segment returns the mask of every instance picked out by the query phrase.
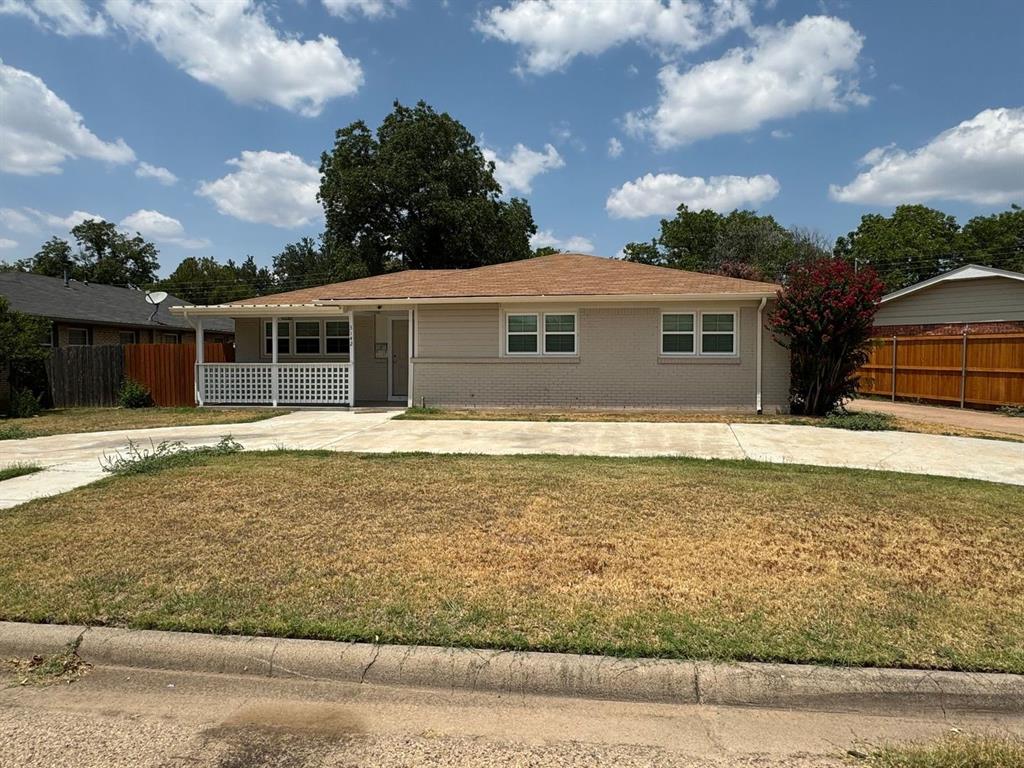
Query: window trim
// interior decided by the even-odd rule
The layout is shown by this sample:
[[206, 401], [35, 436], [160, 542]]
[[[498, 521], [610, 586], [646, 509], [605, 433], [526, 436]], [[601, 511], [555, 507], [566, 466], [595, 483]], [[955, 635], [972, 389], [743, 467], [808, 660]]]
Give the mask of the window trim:
[[[351, 362], [352, 341], [354, 332], [354, 324], [347, 315], [333, 315], [329, 316], [310, 316], [283, 318], [260, 317], [260, 359], [270, 361], [273, 357], [272, 351], [268, 351], [272, 336], [267, 333], [273, 329], [268, 327], [271, 323], [276, 322], [287, 326], [287, 334], [278, 329], [278, 342], [288, 341], [288, 352], [278, 351], [278, 359], [305, 358], [322, 359], [341, 362]], [[316, 322], [319, 326], [319, 352], [297, 352], [295, 326], [296, 322]], [[327, 352], [327, 338], [347, 338], [349, 342], [347, 352]], [[326, 327], [328, 322], [343, 322], [348, 324], [348, 336], [327, 336]]]
[[[542, 355], [542, 333], [541, 329], [542, 315], [538, 312], [506, 312], [504, 320], [504, 347], [506, 356], [525, 357], [535, 357]], [[535, 351], [531, 352], [510, 351], [509, 346], [509, 339], [511, 335], [522, 336], [534, 336], [537, 342]], [[519, 331], [513, 332], [509, 330], [509, 319], [514, 316], [517, 317], [530, 316], [534, 317], [536, 321], [536, 330], [532, 332], [527, 332]]]
[[[325, 350], [324, 339], [324, 333], [325, 329], [323, 321], [318, 319], [309, 320], [305, 318], [300, 320], [292, 320], [290, 323], [290, 333], [291, 339], [290, 344], [291, 354], [300, 357], [319, 357], [323, 355]], [[297, 323], [317, 323], [317, 336], [298, 336], [297, 331]], [[305, 339], [311, 339], [316, 338], [318, 343], [318, 347], [316, 352], [300, 352], [298, 348], [298, 341], [300, 338]]]
[[[159, 334], [160, 341], [156, 343], [181, 344], [181, 334], [177, 332], [161, 331]], [[172, 336], [174, 337], [174, 341], [167, 341], [165, 337]]]
[[[574, 357], [578, 355], [579, 345], [578, 334], [579, 324], [577, 311], [562, 311], [544, 312], [540, 322], [544, 325], [539, 330], [542, 337], [539, 352], [543, 355], [547, 356]], [[573, 339], [573, 350], [568, 352], [551, 352], [547, 351], [546, 340], [549, 335], [556, 336], [567, 336], [571, 335]], [[549, 316], [571, 316], [573, 319], [573, 328], [572, 332], [560, 331], [548, 332], [545, 319]]]
[[[67, 331], [67, 336], [68, 342], [67, 346], [74, 346], [78, 347], [85, 346], [91, 346], [91, 335], [87, 327], [68, 326]], [[71, 340], [71, 333], [74, 331], [80, 331], [84, 333], [86, 340], [84, 344], [74, 344]]]
[[[119, 337], [119, 345], [123, 346], [126, 344], [138, 344], [138, 331], [133, 329], [122, 329], [118, 331]], [[128, 342], [125, 342], [123, 337], [127, 334], [132, 334], [132, 341]]]
[[[658, 344], [659, 356], [668, 357], [694, 357], [698, 355], [699, 317], [700, 313], [696, 310], [663, 310], [660, 315], [660, 330], [658, 338]], [[664, 351], [664, 338], [666, 334], [683, 336], [687, 335], [693, 338], [692, 352], [680, 352]], [[690, 315], [693, 320], [693, 331], [666, 331], [664, 321], [666, 315]]]
[[[349, 356], [351, 352], [352, 324], [347, 317], [340, 319], [324, 319], [321, 323], [323, 342], [323, 355], [328, 356]], [[327, 341], [331, 339], [345, 339], [347, 342], [347, 348], [345, 352], [328, 352]], [[348, 329], [347, 335], [329, 335], [327, 332], [327, 325], [332, 322], [343, 323]]]
[[[717, 311], [700, 312], [700, 342], [699, 355], [707, 357], [737, 357], [739, 354], [738, 331], [738, 313], [734, 310], [715, 310]], [[732, 339], [732, 352], [705, 352], [703, 349], [703, 340], [705, 335], [731, 335]], [[719, 331], [705, 331], [704, 326], [704, 314], [713, 315], [730, 315], [733, 319], [731, 332]]]

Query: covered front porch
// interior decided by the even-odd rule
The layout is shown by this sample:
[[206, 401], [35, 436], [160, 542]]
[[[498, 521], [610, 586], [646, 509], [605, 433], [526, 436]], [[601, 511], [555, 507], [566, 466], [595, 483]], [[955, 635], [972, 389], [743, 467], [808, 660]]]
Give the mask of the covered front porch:
[[234, 318], [236, 334], [235, 362], [209, 363], [203, 359], [203, 320], [211, 316], [211, 308], [203, 308], [203, 314], [184, 313], [196, 329], [197, 341], [195, 392], [197, 405], [233, 405], [358, 407], [387, 405], [402, 406], [412, 405], [411, 370], [415, 332], [415, 310], [407, 309], [340, 310], [336, 307], [263, 307], [259, 313], [240, 314], [237, 307], [224, 310], [224, 316]]

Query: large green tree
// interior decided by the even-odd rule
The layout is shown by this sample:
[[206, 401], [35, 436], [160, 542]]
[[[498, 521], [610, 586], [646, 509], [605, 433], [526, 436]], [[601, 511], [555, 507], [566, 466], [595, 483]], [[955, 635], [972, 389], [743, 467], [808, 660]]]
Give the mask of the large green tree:
[[960, 228], [953, 216], [922, 205], [901, 205], [896, 208], [891, 216], [868, 214], [863, 216], [857, 229], [838, 239], [835, 246], [835, 255], [853, 262], [857, 269], [868, 266], [873, 267], [884, 284], [886, 291], [891, 292], [965, 264], [960, 245]]
[[396, 102], [375, 133], [361, 120], [337, 131], [334, 147], [321, 155], [321, 182], [319, 196], [327, 218], [322, 248], [338, 280], [400, 269], [470, 267], [531, 257], [529, 237], [537, 231], [529, 205], [521, 199], [502, 200], [493, 164], [485, 159], [473, 135], [448, 113], [439, 113], [422, 101], [412, 108]]
[[231, 260], [221, 264], [211, 257], [186, 257], [169, 276], [156, 284], [158, 288], [191, 303], [201, 305], [218, 304], [264, 294], [273, 290], [274, 281], [269, 269], [257, 267], [252, 256], [248, 256], [240, 265]]
[[73, 279], [115, 285], [146, 285], [156, 282], [156, 272], [159, 267], [157, 248], [137, 233], [132, 237], [117, 229], [116, 225], [106, 221], [89, 219], [72, 228], [71, 232], [79, 249], [73, 253], [70, 244], [61, 238], [54, 237], [44, 243], [35, 255], [16, 264], [21, 270], [53, 277], [67, 276]]
[[971, 219], [965, 224], [960, 233], [960, 249], [966, 262], [998, 267], [1015, 271], [1024, 272], [1024, 208], [1013, 204], [1009, 210], [987, 216], [978, 216]]

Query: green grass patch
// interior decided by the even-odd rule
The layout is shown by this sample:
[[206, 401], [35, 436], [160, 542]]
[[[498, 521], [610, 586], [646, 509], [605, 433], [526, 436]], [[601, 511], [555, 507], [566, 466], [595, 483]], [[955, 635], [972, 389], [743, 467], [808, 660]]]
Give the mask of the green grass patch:
[[290, 411], [269, 409], [221, 409], [186, 407], [114, 408], [88, 408], [49, 409], [36, 416], [24, 418], [0, 418], [0, 439], [21, 439], [51, 435], [163, 427], [220, 424], [249, 423], [285, 414]]
[[43, 467], [34, 464], [26, 463], [17, 463], [6, 467], [0, 468], [0, 482], [14, 478], [42, 471]]
[[864, 759], [863, 764], [875, 768], [1021, 768], [1024, 764], [1024, 741], [1017, 737], [955, 734], [933, 743], [890, 746], [873, 751]]
[[373, 455], [283, 451], [190, 456], [187, 463], [162, 462], [153, 472], [117, 475], [67, 494], [26, 504], [0, 514], [0, 619], [313, 638], [666, 657], [1024, 672], [1024, 488], [956, 479], [739, 461], [604, 457]]

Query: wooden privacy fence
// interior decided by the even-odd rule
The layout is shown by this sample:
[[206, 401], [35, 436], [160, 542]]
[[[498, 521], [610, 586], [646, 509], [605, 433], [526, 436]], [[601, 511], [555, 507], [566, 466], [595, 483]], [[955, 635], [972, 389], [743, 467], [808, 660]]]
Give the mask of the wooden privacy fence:
[[868, 362], [861, 370], [860, 392], [866, 394], [935, 401], [960, 405], [993, 406], [1024, 403], [1024, 333], [944, 336], [913, 336], [881, 337], [874, 340]]
[[59, 408], [86, 406], [112, 406], [117, 404], [117, 395], [122, 383], [124, 366], [124, 355], [122, 346], [103, 346], [62, 347], [53, 349], [45, 364], [48, 382], [54, 407]]
[[[124, 346], [124, 375], [140, 383], [149, 389], [155, 404], [161, 406], [195, 406], [195, 374], [196, 348], [194, 344], [135, 344]], [[213, 363], [234, 361], [234, 350], [232, 345], [227, 343], [206, 343], [204, 347], [205, 361]]]

